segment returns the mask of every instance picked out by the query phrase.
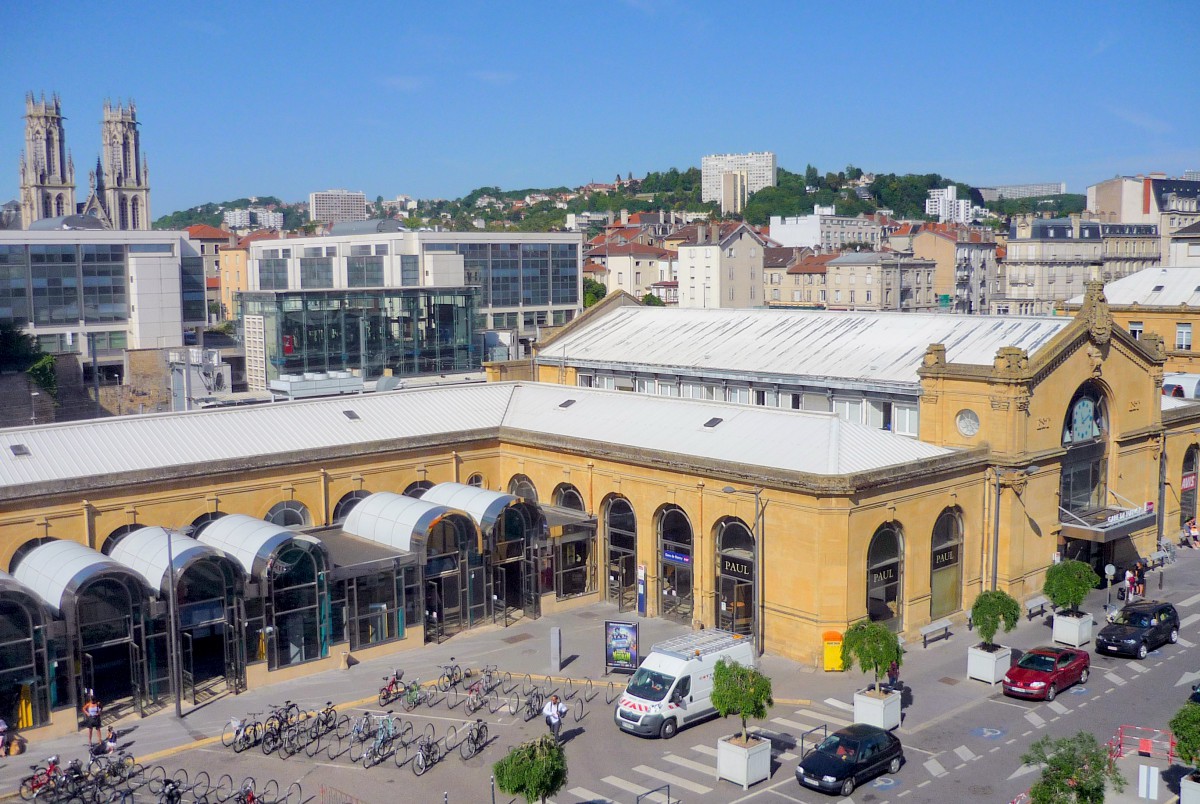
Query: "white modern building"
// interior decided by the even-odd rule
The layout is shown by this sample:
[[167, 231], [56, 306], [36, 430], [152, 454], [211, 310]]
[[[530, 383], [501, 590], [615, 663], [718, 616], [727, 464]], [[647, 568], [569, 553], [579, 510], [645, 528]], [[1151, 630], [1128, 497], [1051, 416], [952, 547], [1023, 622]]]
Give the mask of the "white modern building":
[[510, 233], [405, 231], [394, 221], [370, 221], [335, 226], [330, 235], [280, 240], [256, 240], [249, 245], [247, 292], [434, 287], [446, 288], [479, 287], [480, 329], [515, 331], [528, 338], [535, 338], [539, 327], [569, 323], [582, 309], [582, 233]]
[[1002, 199], [1016, 199], [1065, 194], [1067, 190], [1066, 182], [1044, 182], [1042, 183], [1033, 183], [977, 188], [985, 202], [992, 202]]
[[854, 245], [865, 244], [877, 249], [882, 241], [884, 227], [877, 218], [868, 216], [836, 216], [834, 207], [817, 206], [811, 215], [790, 217], [772, 216], [770, 220], [770, 237], [782, 246], [820, 248], [826, 250], [838, 250]]
[[[765, 187], [775, 186], [777, 182], [777, 161], [774, 152], [754, 152], [741, 154], [718, 154], [703, 156], [702, 161], [702, 202], [721, 202], [724, 208], [727, 202], [736, 205], [744, 205], [747, 196]], [[730, 189], [731, 198], [723, 198], [725, 189]], [[726, 174], [734, 174], [727, 179]]]
[[929, 196], [925, 204], [925, 213], [929, 216], [936, 216], [940, 222], [970, 223], [972, 215], [971, 203], [969, 199], [957, 199], [957, 188], [954, 184], [946, 188], [929, 190]]
[[260, 207], [251, 207], [243, 209], [226, 210], [223, 214], [223, 223], [231, 229], [282, 229], [284, 224], [284, 213], [271, 211]]
[[46, 353], [73, 353], [90, 362], [94, 354], [100, 365], [121, 366], [125, 349], [182, 347], [184, 329], [204, 324], [206, 316], [203, 260], [184, 231], [116, 231], [105, 228], [94, 217], [77, 215], [39, 220], [27, 231], [0, 231], [0, 311], [0, 321], [12, 323], [35, 338]]
[[332, 224], [355, 221], [361, 221], [367, 219], [365, 194], [361, 192], [354, 192], [342, 189], [337, 189], [309, 193], [309, 212], [310, 220]]

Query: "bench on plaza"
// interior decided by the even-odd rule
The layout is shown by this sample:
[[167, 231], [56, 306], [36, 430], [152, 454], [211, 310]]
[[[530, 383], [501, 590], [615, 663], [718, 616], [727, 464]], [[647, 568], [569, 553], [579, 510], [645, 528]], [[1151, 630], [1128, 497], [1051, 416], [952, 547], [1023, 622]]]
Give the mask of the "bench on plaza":
[[1042, 595], [1038, 595], [1027, 600], [1025, 604], [1028, 619], [1032, 620], [1035, 613], [1044, 617], [1046, 606], [1050, 605], [1050, 600], [1046, 597]]
[[950, 634], [951, 622], [949, 619], [942, 619], [924, 626], [919, 629], [923, 642], [923, 647], [927, 647], [928, 640], [931, 638], [948, 638]]
[[1166, 551], [1157, 551], [1149, 555], [1148, 559], [1150, 563], [1149, 566], [1152, 569], [1161, 567], [1165, 565], [1168, 555]]

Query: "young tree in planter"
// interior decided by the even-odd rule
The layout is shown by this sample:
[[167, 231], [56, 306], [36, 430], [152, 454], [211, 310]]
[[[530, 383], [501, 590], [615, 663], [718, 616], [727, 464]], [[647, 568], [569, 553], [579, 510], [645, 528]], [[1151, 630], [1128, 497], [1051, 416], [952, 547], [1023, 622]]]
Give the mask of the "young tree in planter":
[[1046, 736], [1032, 744], [1029, 751], [1020, 758], [1024, 764], [1043, 767], [1041, 778], [1031, 787], [1029, 794], [1032, 804], [1102, 804], [1109, 783], [1119, 793], [1125, 788], [1125, 781], [1110, 759], [1107, 749], [1088, 732], [1080, 732], [1073, 736], [1054, 740]]
[[902, 651], [896, 634], [881, 623], [867, 620], [863, 620], [853, 624], [844, 634], [842, 646], [842, 660], [845, 667], [853, 667], [856, 663], [862, 672], [873, 672], [875, 691], [878, 692], [882, 676], [893, 661], [900, 665], [903, 661]]
[[1200, 781], [1200, 768], [1196, 768], [1200, 761], [1200, 704], [1188, 701], [1169, 722], [1169, 726], [1174, 736], [1176, 743], [1176, 749], [1181, 759], [1194, 768], [1191, 776], [1192, 780]]
[[1094, 587], [1099, 583], [1100, 579], [1088, 563], [1076, 560], [1067, 560], [1051, 566], [1047, 571], [1042, 591], [1056, 607], [1069, 609], [1075, 615], [1079, 614], [1079, 606]]
[[773, 703], [771, 680], [755, 668], [728, 661], [722, 657], [715, 665], [711, 698], [712, 705], [723, 718], [734, 712], [741, 718], [741, 743], [749, 743], [747, 728], [747, 718], [764, 719]]
[[995, 650], [994, 638], [1002, 623], [1005, 633], [1012, 632], [1020, 619], [1020, 606], [1014, 598], [1002, 591], [993, 590], [984, 592], [978, 596], [971, 610], [972, 620], [982, 640], [984, 649], [990, 652]]
[[543, 736], [517, 746], [506, 756], [494, 764], [493, 771], [497, 786], [506, 794], [523, 796], [528, 802], [540, 801], [544, 804], [547, 797], [555, 795], [565, 786], [567, 779], [567, 769], [564, 749], [552, 735]]

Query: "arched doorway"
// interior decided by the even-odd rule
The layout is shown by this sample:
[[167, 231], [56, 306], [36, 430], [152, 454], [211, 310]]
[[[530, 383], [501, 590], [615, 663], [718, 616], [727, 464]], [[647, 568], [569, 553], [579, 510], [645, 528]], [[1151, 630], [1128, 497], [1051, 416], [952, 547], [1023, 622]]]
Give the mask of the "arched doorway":
[[47, 641], [44, 631], [46, 616], [44, 608], [30, 590], [22, 585], [12, 576], [0, 571], [0, 715], [13, 729], [38, 727], [46, 724], [56, 691], [48, 672], [47, 655]]
[[931, 621], [945, 617], [961, 608], [961, 562], [962, 530], [961, 511], [956, 508], [946, 508], [939, 516], [933, 529], [931, 545], [931, 582], [930, 615]]
[[324, 622], [320, 612], [321, 606], [328, 602], [322, 586], [326, 568], [323, 553], [293, 542], [280, 549], [267, 568], [270, 598], [273, 605], [274, 637], [271, 641], [275, 652], [273, 668], [295, 664], [319, 658], [324, 654], [323, 642]]
[[1189, 522], [1197, 516], [1197, 466], [1200, 455], [1200, 447], [1192, 444], [1185, 453], [1183, 462], [1180, 489], [1180, 527], [1184, 528]]
[[693, 568], [693, 533], [691, 523], [682, 509], [673, 504], [660, 509], [657, 519], [657, 526], [659, 546], [660, 605], [661, 616], [687, 624], [691, 623], [694, 613]]
[[536, 488], [530, 479], [526, 476], [522, 474], [517, 474], [512, 477], [509, 483], [509, 493], [527, 502], [537, 503], [538, 499]]
[[480, 566], [481, 560], [473, 533], [458, 516], [443, 516], [431, 527], [426, 545], [425, 583], [426, 641], [439, 641], [455, 634], [471, 623], [468, 616], [471, 606], [468, 574], [471, 568]]
[[333, 520], [332, 524], [339, 525], [343, 523], [350, 512], [355, 506], [365, 498], [370, 496], [371, 492], [364, 490], [356, 490], [346, 494], [336, 503], [333, 514]]
[[1103, 567], [1109, 563], [1123, 563], [1115, 560], [1118, 553], [1132, 546], [1126, 537], [1118, 552], [1118, 541], [1094, 540], [1073, 530], [1073, 524], [1099, 514], [1101, 522], [1109, 516], [1107, 483], [1109, 428], [1109, 414], [1106, 395], [1100, 383], [1090, 380], [1081, 385], [1072, 397], [1064, 416], [1061, 442], [1066, 451], [1061, 464], [1059, 500], [1060, 522], [1064, 523], [1061, 546], [1063, 555], [1069, 559], [1085, 561], [1103, 578]]
[[635, 514], [629, 502], [623, 498], [618, 497], [610, 499], [605, 507], [605, 527], [608, 545], [607, 560], [607, 600], [617, 603], [619, 612], [630, 611], [636, 608], [637, 525]]
[[754, 536], [749, 526], [738, 518], [727, 518], [719, 521], [716, 526], [715, 541], [718, 549], [717, 560], [717, 627], [737, 634], [750, 635], [756, 633], [755, 622], [754, 587], [756, 554]]
[[867, 554], [867, 611], [871, 620], [882, 622], [894, 631], [900, 631], [902, 627], [901, 605], [902, 601], [902, 536], [899, 523], [889, 522], [880, 526], [872, 537]]

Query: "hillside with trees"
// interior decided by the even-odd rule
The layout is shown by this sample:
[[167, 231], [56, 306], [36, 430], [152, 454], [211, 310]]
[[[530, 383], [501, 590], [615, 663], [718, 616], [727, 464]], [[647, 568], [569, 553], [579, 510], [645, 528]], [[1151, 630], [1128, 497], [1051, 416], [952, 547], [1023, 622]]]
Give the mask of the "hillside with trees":
[[286, 204], [275, 196], [259, 196], [254, 200], [244, 198], [218, 203], [210, 202], [198, 206], [164, 215], [153, 222], [153, 228], [160, 230], [178, 230], [197, 224], [205, 224], [219, 228], [223, 219], [223, 212], [227, 210], [248, 208], [252, 206], [270, 208], [284, 213], [284, 228], [289, 230], [301, 227], [307, 222], [305, 213], [296, 204]]

